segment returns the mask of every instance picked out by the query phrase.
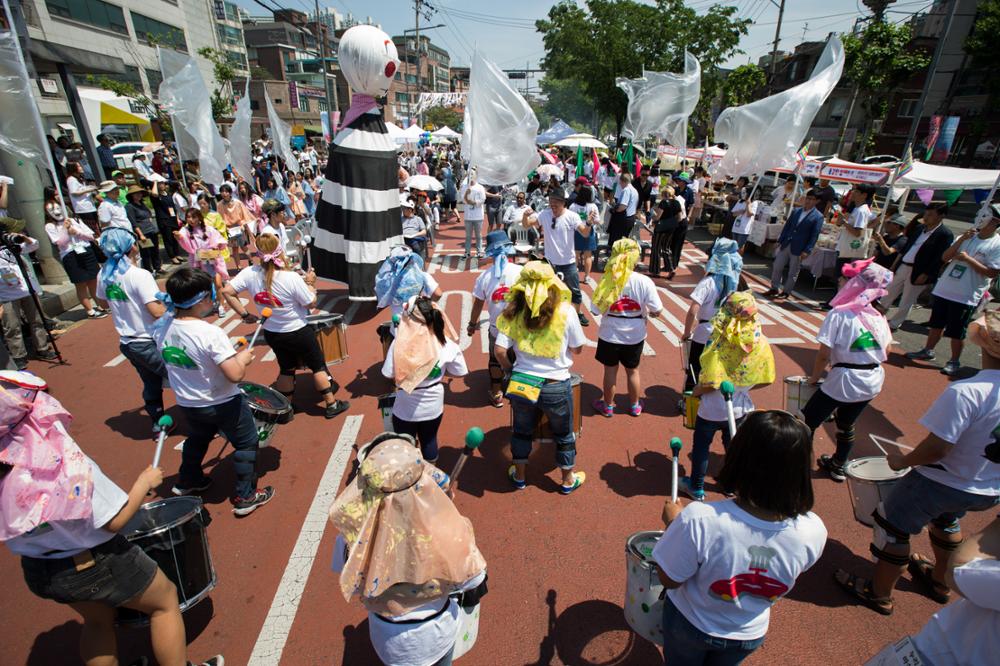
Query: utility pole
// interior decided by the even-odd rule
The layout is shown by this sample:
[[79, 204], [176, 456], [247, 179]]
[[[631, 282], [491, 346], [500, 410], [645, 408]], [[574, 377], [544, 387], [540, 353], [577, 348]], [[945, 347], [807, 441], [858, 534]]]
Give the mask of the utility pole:
[[[416, 73], [417, 93], [418, 99], [422, 90], [421, 63], [421, 51], [419, 26], [419, 22], [422, 0], [414, 0], [415, 14], [415, 34], [416, 56]], [[422, 126], [422, 113], [418, 113], [418, 125]]]
[[[770, 66], [770, 73], [768, 85], [768, 94], [770, 95], [773, 90], [774, 80], [776, 73], [776, 61], [783, 17], [785, 5], [785, 0], [781, 0], [778, 6], [779, 11], [774, 41]], [[775, 0], [771, 0], [773, 5]]]
[[336, 89], [331, 92], [329, 76], [326, 44], [327, 26], [320, 27], [319, 16], [319, 1], [315, 0], [315, 10], [316, 14], [315, 19], [316, 34], [320, 41], [320, 53], [322, 61], [321, 71], [324, 81], [324, 92], [326, 99], [327, 111], [331, 118], [337, 109]]
[[914, 111], [914, 115], [904, 148], [903, 154], [912, 147], [925, 104], [943, 51], [958, 4], [959, 0], [950, 0], [950, 6], [943, 30], [935, 49], [933, 57], [927, 72], [923, 89], [917, 105]]

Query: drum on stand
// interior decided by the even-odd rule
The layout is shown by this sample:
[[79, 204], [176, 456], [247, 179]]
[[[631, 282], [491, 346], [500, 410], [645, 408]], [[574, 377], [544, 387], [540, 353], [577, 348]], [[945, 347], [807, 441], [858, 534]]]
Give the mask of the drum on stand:
[[268, 445], [273, 435], [276, 426], [290, 422], [294, 418], [293, 408], [289, 400], [283, 395], [270, 387], [250, 382], [239, 382], [239, 389], [246, 397], [257, 428], [259, 447], [264, 447]]
[[683, 426], [688, 429], [694, 429], [696, 424], [697, 414], [701, 398], [693, 396], [692, 391], [686, 391], [683, 393], [684, 411], [684, 417]]
[[[571, 378], [573, 409], [573, 431], [578, 439], [582, 430], [581, 388], [582, 376], [575, 373], [571, 373]], [[534, 431], [534, 441], [541, 443], [549, 443], [553, 441], [553, 437], [547, 416], [542, 413]], [[513, 408], [511, 408], [511, 425], [513, 428]]]
[[[217, 577], [210, 553], [206, 529], [211, 520], [199, 497], [185, 496], [163, 499], [143, 504], [121, 532], [127, 540], [141, 548], [176, 586], [181, 613], [185, 612], [202, 600], [217, 585]], [[144, 626], [150, 622], [148, 616], [138, 611], [120, 607], [117, 611], [119, 625]]]
[[792, 376], [784, 378], [783, 410], [803, 420], [802, 410], [819, 387], [822, 381], [815, 385], [810, 384], [807, 376]]
[[309, 326], [313, 329], [327, 365], [338, 364], [349, 358], [347, 344], [346, 326], [343, 322], [343, 315], [331, 313], [313, 314], [306, 317]]
[[624, 610], [626, 621], [637, 634], [659, 645], [663, 644], [664, 640], [662, 626], [664, 588], [658, 577], [658, 568], [652, 557], [653, 548], [664, 531], [642, 531], [632, 534], [625, 543], [626, 575], [626, 588]]
[[856, 521], [868, 526], [874, 525], [872, 515], [879, 506], [884, 503], [891, 494], [895, 486], [910, 470], [909, 468], [897, 471], [889, 468], [886, 456], [871, 456], [858, 458], [848, 461], [844, 468], [853, 509]]
[[394, 392], [378, 396], [378, 407], [383, 423], [383, 430], [386, 432], [393, 432], [394, 428], [392, 418], [392, 412], [397, 393]]

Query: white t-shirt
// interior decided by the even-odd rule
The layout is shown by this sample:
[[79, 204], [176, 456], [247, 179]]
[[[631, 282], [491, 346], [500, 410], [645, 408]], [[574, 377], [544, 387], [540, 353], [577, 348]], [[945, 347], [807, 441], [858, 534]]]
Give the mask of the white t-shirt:
[[[128, 494], [105, 476], [97, 464], [88, 458], [92, 467], [91, 476], [94, 486], [92, 498], [92, 515], [86, 519], [46, 522], [25, 534], [4, 542], [13, 554], [43, 559], [69, 557], [89, 548], [105, 543], [113, 537], [114, 533], [102, 528], [115, 517], [128, 501]], [[63, 425], [57, 422], [55, 427], [62, 429]], [[18, 473], [16, 467], [10, 474]], [[44, 555], [51, 551], [57, 551], [50, 555]]]
[[[567, 209], [556, 219], [551, 209], [547, 208], [537, 215], [539, 226], [544, 237], [544, 250], [545, 258], [554, 266], [564, 266], [575, 262], [574, 232], [582, 223], [579, 215]], [[555, 220], [555, 228], [552, 227]]]
[[926, 230], [926, 227], [917, 237], [909, 251], [902, 257], [902, 263], [911, 264], [915, 263], [916, 254], [929, 237], [934, 230]]
[[476, 280], [472, 291], [473, 297], [484, 301], [488, 310], [490, 326], [490, 334], [495, 337], [497, 336], [496, 320], [507, 305], [505, 298], [509, 291], [509, 287], [515, 283], [522, 270], [521, 266], [508, 261], [501, 277], [495, 277], [492, 266], [486, 267]]
[[219, 364], [234, 356], [236, 352], [226, 333], [220, 328], [202, 320], [186, 319], [176, 319], [157, 340], [178, 405], [189, 407], [204, 407], [223, 403], [240, 393], [238, 385], [228, 380], [219, 368]]
[[125, 207], [116, 201], [109, 199], [105, 199], [100, 205], [98, 209], [98, 218], [102, 226], [109, 226], [121, 228], [132, 231], [132, 225], [130, 220], [128, 219]]
[[[464, 205], [464, 220], [480, 220], [484, 219], [485, 188], [478, 183], [464, 188], [460, 199]], [[467, 191], [468, 199], [474, 203], [470, 204], [465, 202], [465, 195]]]
[[310, 290], [301, 276], [293, 271], [275, 269], [269, 299], [265, 287], [265, 272], [258, 264], [243, 269], [228, 283], [237, 292], [248, 291], [260, 311], [264, 306], [272, 308], [272, 315], [263, 324], [263, 330], [276, 333], [284, 333], [297, 331], [307, 325], [306, 317], [309, 313], [309, 308], [316, 299], [316, 295]]
[[184, 211], [189, 207], [189, 203], [185, 196], [179, 192], [175, 192], [172, 196], [172, 201], [176, 216], [183, 218]]
[[159, 289], [153, 275], [144, 269], [130, 265], [126, 272], [106, 288], [102, 280], [98, 280], [97, 297], [106, 300], [109, 304], [113, 322], [123, 344], [140, 339], [150, 340], [149, 327], [157, 320], [148, 311], [146, 304], [156, 301]]
[[[410, 393], [400, 390], [396, 390], [396, 397], [392, 412], [394, 416], [405, 421], [418, 422], [435, 419], [443, 413], [444, 399], [444, 387], [442, 383], [444, 375], [458, 377], [468, 375], [468, 369], [461, 349], [450, 339], [441, 348], [438, 363], [428, 376]], [[394, 374], [393, 351], [394, 341], [390, 346], [382, 370], [383, 376], [392, 379]]]
[[[603, 315], [598, 333], [599, 339], [616, 344], [631, 345], [641, 343], [646, 337], [646, 318], [652, 316], [656, 316], [662, 311], [663, 306], [654, 284], [650, 278], [633, 271], [618, 298]], [[591, 310], [594, 315], [602, 314], [592, 303]]]
[[[434, 293], [439, 287], [438, 283], [429, 273], [423, 273], [424, 285], [419, 295], [428, 297], [432, 297]], [[402, 315], [403, 309], [403, 305], [394, 301], [390, 303], [390, 315]], [[396, 324], [392, 322], [391, 329], [392, 333], [395, 334]]]
[[708, 343], [712, 330], [711, 320], [718, 311], [717, 301], [719, 297], [719, 289], [712, 276], [708, 275], [700, 280], [693, 291], [691, 299], [700, 305], [698, 316], [699, 323], [692, 332], [692, 340], [703, 345]]
[[993, 463], [984, 456], [985, 448], [1000, 441], [1000, 370], [982, 370], [973, 377], [950, 384], [931, 406], [919, 422], [932, 433], [953, 446], [943, 458], [932, 466], [920, 466], [915, 470], [930, 479], [952, 488], [979, 495], [1000, 496], [1000, 464]]
[[70, 176], [66, 182], [73, 210], [76, 213], [91, 213], [97, 211], [91, 197], [92, 192], [80, 193], [80, 189], [87, 189], [85, 185], [79, 181], [75, 176]]
[[[851, 312], [831, 310], [826, 316], [817, 335], [817, 341], [831, 348], [830, 363], [879, 364], [877, 368], [871, 369], [831, 368], [819, 389], [833, 399], [846, 403], [860, 402], [873, 399], [881, 390], [884, 379], [884, 369], [880, 366], [887, 358], [887, 350], [881, 348], [875, 336], [862, 325], [860, 319]], [[881, 316], [879, 323], [885, 337], [891, 339], [887, 322]]]
[[918, 635], [912, 636], [912, 642], [928, 664], [939, 665], [958, 664], [965, 666], [995, 663], [1000, 650], [1000, 563], [995, 559], [978, 559], [952, 570], [956, 585], [964, 598], [950, 604], [933, 615]]
[[732, 233], [737, 234], [749, 234], [752, 228], [759, 201], [752, 201], [748, 203], [745, 201], [739, 201], [734, 206], [731, 211], [735, 218], [733, 224]]
[[508, 225], [517, 224], [521, 224], [525, 213], [533, 211], [529, 205], [518, 206], [513, 204], [508, 206], [504, 215], [503, 222]]
[[865, 234], [864, 230], [859, 236], [852, 235], [846, 228], [865, 229], [872, 217], [872, 213], [870, 207], [865, 203], [854, 208], [851, 212], [844, 226], [840, 231], [837, 244], [837, 253], [854, 256], [857, 254], [857, 249], [851, 246], [855, 243], [863, 243], [865, 238]]
[[505, 349], [514, 348], [516, 356], [513, 370], [543, 378], [555, 380], [564, 380], [570, 378], [570, 368], [573, 364], [569, 349], [582, 347], [587, 341], [574, 308], [568, 303], [562, 303], [560, 307], [565, 317], [565, 331], [562, 349], [558, 357], [554, 359], [536, 356], [521, 350], [514, 341], [503, 333], [497, 333], [496, 345]]
[[[720, 390], [714, 390], [701, 395], [699, 402], [697, 415], [703, 419], [716, 422], [728, 422], [728, 415], [725, 400]], [[739, 419], [746, 414], [754, 410], [755, 406], [749, 393], [752, 387], [735, 386], [732, 398], [734, 419]]]
[[[15, 301], [29, 296], [30, 292], [17, 258], [5, 247], [0, 247], [0, 304]], [[38, 294], [42, 293], [29, 255], [39, 248], [38, 242], [32, 239], [31, 242], [20, 243], [23, 266], [35, 290]]]
[[[993, 279], [976, 272], [968, 263], [954, 260], [947, 265], [932, 291], [932, 295], [955, 302], [974, 306], [979, 304]], [[1000, 234], [995, 233], [986, 239], [975, 236], [963, 242], [959, 251], [964, 251], [973, 259], [992, 269], [1000, 268]]]
[[828, 533], [821, 519], [812, 512], [778, 522], [764, 521], [751, 515], [738, 506], [733, 499], [714, 502], [689, 504], [672, 523], [653, 549], [652, 557], [668, 578], [683, 585], [667, 592], [670, 600], [685, 618], [701, 631], [716, 637], [737, 640], [752, 640], [764, 636], [768, 629], [771, 605], [790, 591], [799, 576], [816, 562], [822, 553]]
[[596, 224], [600, 219], [600, 213], [598, 207], [593, 203], [589, 203], [585, 205], [581, 205], [574, 203], [568, 207], [570, 211], [576, 214], [579, 218], [580, 223], [586, 224], [589, 219], [593, 219]]

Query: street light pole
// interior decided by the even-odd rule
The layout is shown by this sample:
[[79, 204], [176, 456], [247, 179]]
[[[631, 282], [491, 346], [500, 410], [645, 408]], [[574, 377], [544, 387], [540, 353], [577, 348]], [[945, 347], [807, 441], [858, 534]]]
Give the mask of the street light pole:
[[320, 28], [319, 15], [319, 1], [315, 0], [315, 22], [317, 37], [320, 39], [321, 71], [324, 83], [324, 92], [326, 100], [327, 111], [330, 116], [337, 110], [336, 88], [331, 92], [328, 70], [329, 65], [327, 60], [326, 41], [325, 35], [327, 30]]

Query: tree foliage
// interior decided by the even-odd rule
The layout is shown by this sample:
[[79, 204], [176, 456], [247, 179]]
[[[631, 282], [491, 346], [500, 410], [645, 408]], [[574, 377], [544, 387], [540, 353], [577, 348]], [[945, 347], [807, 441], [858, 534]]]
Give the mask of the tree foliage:
[[452, 129], [458, 128], [461, 124], [463, 120], [463, 114], [453, 108], [437, 106], [439, 107], [433, 107], [423, 112], [424, 124], [433, 126], [439, 128], [446, 125]]
[[685, 48], [700, 59], [702, 70], [701, 100], [694, 114], [695, 122], [707, 126], [712, 102], [720, 90], [721, 78], [716, 68], [731, 56], [741, 52], [738, 48], [740, 38], [747, 33], [748, 19], [737, 18], [737, 7], [714, 4], [700, 15], [681, 0], [657, 0], [649, 5], [632, 0], [589, 0], [584, 8], [569, 0], [561, 0], [549, 10], [547, 18], [537, 22], [536, 27], [543, 37], [546, 54], [542, 64], [550, 77], [573, 81], [583, 95], [592, 102], [599, 114], [614, 118], [616, 130], [619, 136], [627, 108], [627, 96], [615, 86], [615, 77], [639, 77], [644, 69], [651, 71], [683, 71]]
[[211, 96], [212, 114], [215, 120], [232, 116], [232, 83], [237, 77], [235, 68], [224, 51], [208, 47], [202, 47], [197, 50], [197, 54], [211, 62], [213, 66], [213, 72], [216, 84]]
[[[579, 82], [573, 79], [563, 79], [547, 76], [540, 81], [539, 86], [546, 99], [543, 108], [547, 115], [552, 118], [557, 118], [577, 128], [592, 128], [595, 120], [595, 107], [593, 102], [581, 89]], [[542, 123], [546, 128], [549, 124]]]
[[722, 103], [723, 108], [727, 107], [744, 105], [758, 98], [760, 93], [766, 85], [767, 79], [765, 71], [756, 64], [750, 63], [736, 68], [727, 75], [722, 87]]
[[974, 25], [964, 45], [964, 52], [971, 57], [974, 66], [983, 68], [991, 95], [996, 95], [1000, 90], [1000, 70], [997, 66], [997, 56], [996, 37], [1000, 32], [1000, 0], [984, 0], [977, 6], [977, 13]]

